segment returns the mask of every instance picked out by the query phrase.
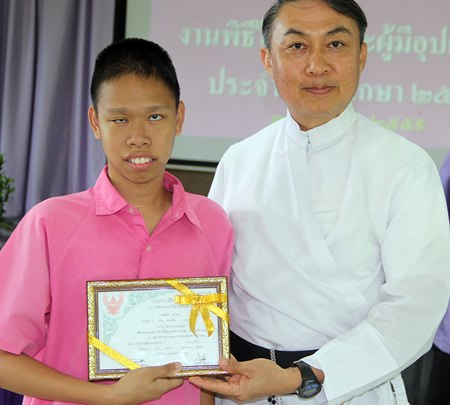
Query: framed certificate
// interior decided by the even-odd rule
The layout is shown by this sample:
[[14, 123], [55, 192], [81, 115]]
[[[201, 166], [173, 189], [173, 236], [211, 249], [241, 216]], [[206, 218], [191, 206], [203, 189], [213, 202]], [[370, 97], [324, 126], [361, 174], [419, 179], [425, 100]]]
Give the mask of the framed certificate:
[[118, 379], [131, 369], [148, 366], [155, 366], [177, 361], [183, 364], [182, 370], [175, 376], [182, 377], [197, 375], [215, 375], [226, 374], [218, 365], [220, 356], [229, 358], [229, 333], [226, 277], [208, 277], [204, 278], [158, 279], [115, 281], [95, 281], [87, 282], [89, 381]]

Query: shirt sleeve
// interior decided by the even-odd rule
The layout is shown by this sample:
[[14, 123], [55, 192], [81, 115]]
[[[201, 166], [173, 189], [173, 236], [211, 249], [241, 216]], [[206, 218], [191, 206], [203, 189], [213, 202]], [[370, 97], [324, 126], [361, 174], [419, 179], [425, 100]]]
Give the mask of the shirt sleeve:
[[209, 192], [208, 197], [223, 207], [224, 205], [224, 183], [223, 160], [225, 158], [222, 158], [217, 167], [214, 176]]
[[218, 269], [220, 275], [229, 277], [231, 269], [233, 255], [234, 241], [234, 235], [231, 223], [226, 213], [222, 207], [215, 202], [208, 201], [218, 209], [212, 219], [214, 223], [214, 233], [211, 237], [211, 239], [214, 243], [215, 256], [217, 257]]
[[49, 288], [49, 272], [45, 225], [45, 221], [37, 215], [35, 210], [31, 210], [21, 221], [0, 252], [0, 294], [1, 298], [0, 325], [0, 349], [16, 354], [24, 353], [30, 356], [35, 356], [45, 344], [46, 336], [46, 324], [51, 302]]
[[371, 308], [366, 319], [354, 328], [328, 342], [312, 356], [303, 359], [308, 363], [323, 370], [325, 374], [324, 389], [330, 405], [337, 404], [370, 390], [395, 376], [427, 351], [431, 345], [433, 337], [447, 307], [449, 296], [450, 237], [445, 202], [438, 174], [431, 161], [429, 164], [416, 164], [413, 170], [405, 170], [402, 175], [396, 173], [392, 182], [392, 191], [382, 190], [388, 195], [389, 217], [384, 237], [380, 243], [381, 261], [386, 280], [381, 287], [379, 302]]
[[230, 274], [232, 263], [233, 254], [234, 240], [233, 230], [231, 226], [227, 229], [227, 234], [225, 242], [225, 247], [223, 252], [223, 256], [220, 262], [219, 267], [221, 275], [229, 276]]
[[[216, 170], [211, 187], [209, 193], [207, 197], [214, 201], [222, 207], [224, 206], [224, 183], [223, 166], [222, 161], [220, 161]], [[226, 272], [223, 274], [229, 275], [231, 269], [233, 256], [234, 242], [234, 235], [232, 227], [230, 222], [230, 228], [228, 232], [226, 247], [222, 261], [221, 267]]]

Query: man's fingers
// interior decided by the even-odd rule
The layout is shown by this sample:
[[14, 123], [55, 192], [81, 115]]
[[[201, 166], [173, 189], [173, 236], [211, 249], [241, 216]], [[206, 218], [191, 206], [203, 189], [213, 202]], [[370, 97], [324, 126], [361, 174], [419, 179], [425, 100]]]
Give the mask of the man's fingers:
[[204, 378], [200, 377], [192, 376], [194, 377], [189, 377], [189, 382], [190, 382], [194, 385], [200, 388], [206, 388], [205, 385], [206, 384], [207, 384], [205, 376]]
[[246, 378], [246, 362], [239, 363], [232, 355], [230, 359], [222, 358], [219, 361], [220, 368], [231, 375], [224, 379], [207, 377], [191, 377], [189, 381], [200, 388], [223, 395], [232, 397], [236, 397], [240, 395], [242, 378]]
[[225, 358], [221, 358], [219, 361], [219, 365], [221, 369], [229, 373], [230, 374], [234, 374], [238, 373], [238, 364], [237, 360], [233, 357], [229, 359]]
[[216, 378], [198, 377], [189, 377], [190, 382], [200, 388], [223, 395], [232, 396], [236, 394], [236, 387], [231, 386], [228, 382]]

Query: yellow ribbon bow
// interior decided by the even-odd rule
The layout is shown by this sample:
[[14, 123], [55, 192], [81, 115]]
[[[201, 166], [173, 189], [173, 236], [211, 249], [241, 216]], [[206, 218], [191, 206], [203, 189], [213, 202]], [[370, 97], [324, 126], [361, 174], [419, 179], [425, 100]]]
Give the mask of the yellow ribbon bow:
[[224, 294], [216, 293], [204, 295], [196, 294], [183, 284], [176, 280], [172, 279], [166, 279], [167, 283], [182, 293], [184, 295], [175, 297], [175, 303], [183, 305], [192, 305], [189, 322], [190, 329], [196, 336], [195, 327], [198, 314], [200, 312], [204, 321], [208, 335], [209, 336], [214, 332], [214, 326], [209, 314], [209, 310], [226, 322], [229, 323], [229, 317], [227, 313], [214, 304], [221, 303], [225, 303], [228, 297]]

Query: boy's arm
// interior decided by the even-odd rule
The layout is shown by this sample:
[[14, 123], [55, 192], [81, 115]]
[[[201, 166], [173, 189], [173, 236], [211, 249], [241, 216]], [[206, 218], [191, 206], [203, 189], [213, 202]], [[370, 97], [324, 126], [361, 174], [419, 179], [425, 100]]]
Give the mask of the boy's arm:
[[215, 395], [212, 393], [211, 392], [202, 390], [201, 392], [200, 401], [200, 405], [214, 405], [215, 401]]
[[0, 350], [0, 386], [11, 391], [30, 396], [50, 400], [81, 403], [92, 405], [114, 404], [135, 405], [161, 397], [164, 393], [181, 385], [184, 380], [176, 378], [168, 378], [181, 369], [181, 364], [173, 363], [162, 366], [141, 368], [130, 372], [117, 382], [113, 384], [98, 384], [85, 381], [63, 374], [24, 354], [17, 355], [6, 352]]

